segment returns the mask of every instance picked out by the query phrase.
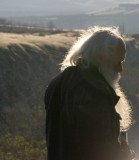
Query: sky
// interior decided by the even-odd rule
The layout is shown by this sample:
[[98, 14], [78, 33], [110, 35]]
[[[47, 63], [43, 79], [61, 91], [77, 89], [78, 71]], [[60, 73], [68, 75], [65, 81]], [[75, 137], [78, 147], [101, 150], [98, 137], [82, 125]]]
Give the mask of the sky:
[[115, 7], [119, 6], [119, 4], [124, 3], [139, 3], [139, 0], [0, 0], [0, 17], [22, 16], [38, 16], [57, 15], [66, 15], [88, 13], [94, 11], [100, 10], [108, 8]]

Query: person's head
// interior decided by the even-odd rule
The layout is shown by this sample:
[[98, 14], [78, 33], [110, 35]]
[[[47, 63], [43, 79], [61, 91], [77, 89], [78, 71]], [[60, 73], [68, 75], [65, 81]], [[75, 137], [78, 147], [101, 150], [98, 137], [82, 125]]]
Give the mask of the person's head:
[[126, 46], [123, 39], [122, 39], [118, 37], [114, 37], [115, 39], [115, 46], [112, 47], [110, 52], [107, 52], [106, 54], [108, 53], [109, 55], [109, 57], [107, 57], [105, 56], [105, 51], [103, 54], [103, 49], [100, 53], [100, 61], [103, 62], [99, 64], [99, 70], [103, 75], [112, 87], [115, 88], [115, 85], [117, 85], [117, 81], [118, 82], [120, 78], [120, 74], [123, 70], [123, 62], [125, 61], [126, 51]]
[[118, 83], [118, 81], [120, 77], [120, 72], [122, 72], [123, 68], [122, 64], [125, 58], [126, 48], [125, 42], [124, 41], [118, 30], [118, 28], [114, 27], [102, 27], [96, 26], [84, 32], [76, 43], [72, 46], [61, 65], [61, 71], [62, 71], [69, 66], [76, 66], [80, 63], [82, 68], [89, 68], [93, 67], [97, 68], [99, 72], [103, 75], [109, 84], [113, 87], [117, 94], [121, 97], [118, 103], [115, 107], [117, 111], [122, 117], [121, 125], [121, 129], [126, 129], [130, 127], [131, 123], [131, 117], [130, 115], [131, 111], [131, 107], [127, 100]]
[[125, 57], [125, 44], [123, 39], [118, 30], [118, 28], [110, 27], [100, 27], [96, 26], [84, 32], [79, 39], [71, 48], [69, 52], [62, 63], [61, 71], [62, 69], [63, 71], [66, 67], [71, 66], [75, 66], [80, 62], [84, 68], [96, 67], [104, 76], [109, 82], [110, 83], [111, 79], [117, 79], [115, 78], [119, 75], [118, 73], [122, 71], [122, 62], [124, 61]]

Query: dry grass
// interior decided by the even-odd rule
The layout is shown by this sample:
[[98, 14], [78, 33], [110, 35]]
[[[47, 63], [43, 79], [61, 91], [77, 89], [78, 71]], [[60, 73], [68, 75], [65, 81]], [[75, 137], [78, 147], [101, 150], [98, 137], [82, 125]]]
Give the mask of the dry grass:
[[52, 35], [46, 35], [42, 37], [42, 36], [27, 34], [21, 34], [5, 33], [0, 33], [1, 40], [0, 47], [5, 48], [6, 48], [11, 45], [13, 44], [16, 45], [20, 46], [20, 44], [23, 44], [35, 47], [40, 46], [47, 45], [45, 44], [52, 46], [60, 48], [62, 47], [67, 48], [69, 48], [73, 42], [74, 42], [76, 38], [73, 33], [63, 33]]

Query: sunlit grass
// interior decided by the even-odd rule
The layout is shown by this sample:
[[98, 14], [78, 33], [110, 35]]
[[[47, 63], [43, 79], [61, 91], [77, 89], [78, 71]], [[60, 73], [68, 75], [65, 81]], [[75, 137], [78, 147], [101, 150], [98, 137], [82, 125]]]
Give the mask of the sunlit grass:
[[0, 47], [7, 48], [7, 46], [14, 44], [18, 45], [23, 44], [24, 44], [36, 47], [37, 45], [42, 46], [46, 44], [52, 46], [60, 47], [64, 47], [69, 48], [74, 41], [75, 41], [76, 37], [74, 37], [72, 32], [70, 33], [63, 33], [51, 35], [40, 36], [36, 35], [26, 34], [21, 34], [5, 33], [0, 33], [1, 40]]

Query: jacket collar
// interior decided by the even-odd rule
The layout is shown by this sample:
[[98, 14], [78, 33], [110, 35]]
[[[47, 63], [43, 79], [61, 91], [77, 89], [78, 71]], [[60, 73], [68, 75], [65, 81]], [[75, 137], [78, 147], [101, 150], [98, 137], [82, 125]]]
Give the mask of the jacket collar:
[[96, 67], [94, 67], [90, 69], [86, 68], [82, 68], [79, 66], [76, 67], [79, 68], [80, 72], [84, 79], [88, 81], [91, 85], [105, 94], [109, 96], [113, 99], [114, 105], [116, 105], [120, 98], [121, 97], [117, 96], [114, 90], [109, 84], [103, 76], [98, 70]]

